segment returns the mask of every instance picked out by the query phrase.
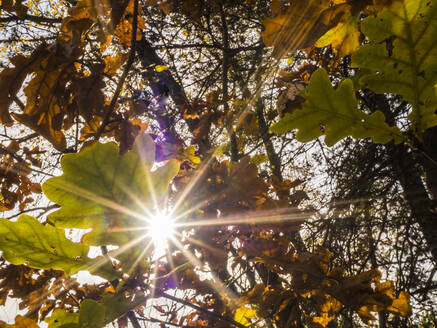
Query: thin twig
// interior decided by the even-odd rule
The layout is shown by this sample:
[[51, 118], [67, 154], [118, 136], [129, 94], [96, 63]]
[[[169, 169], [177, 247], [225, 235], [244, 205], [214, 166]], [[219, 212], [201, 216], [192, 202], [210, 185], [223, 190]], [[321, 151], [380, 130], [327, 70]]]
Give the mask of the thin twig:
[[20, 211], [20, 212], [8, 217], [4, 218], [5, 219], [10, 220], [23, 214], [29, 212], [42, 210], [43, 212], [41, 213], [45, 213], [52, 209], [57, 208], [61, 207], [60, 206], [56, 204], [52, 205], [49, 206], [33, 208]]
[[188, 325], [190, 326], [177, 324], [170, 322], [161, 320], [154, 318], [137, 318], [138, 320], [151, 322], [155, 323], [159, 323], [172, 326], [175, 327], [193, 328], [197, 327], [195, 326]]
[[223, 316], [220, 315], [208, 310], [203, 308], [183, 299], [178, 298], [174, 296], [168, 294], [159, 290], [155, 290], [155, 295], [166, 298], [175, 302], [177, 302], [183, 304], [201, 312], [206, 315], [214, 318], [219, 320], [227, 322], [237, 327], [242, 328], [247, 328], [247, 326], [245, 326], [230, 318]]
[[51, 176], [53, 177], [55, 175], [39, 170], [27, 165], [26, 161], [14, 152], [6, 148], [0, 146], [0, 154], [3, 154], [11, 156], [14, 159], [19, 163], [26, 167], [25, 168], [25, 169], [31, 171], [42, 174], [47, 176]]
[[122, 75], [119, 81], [116, 89], [110, 104], [105, 114], [103, 121], [96, 134], [95, 140], [99, 140], [106, 126], [109, 122], [110, 117], [114, 109], [126, 78], [130, 70], [135, 58], [136, 50], [136, 42], [138, 15], [138, 0], [136, 0], [134, 4], [134, 10], [132, 27], [131, 46], [129, 57]]

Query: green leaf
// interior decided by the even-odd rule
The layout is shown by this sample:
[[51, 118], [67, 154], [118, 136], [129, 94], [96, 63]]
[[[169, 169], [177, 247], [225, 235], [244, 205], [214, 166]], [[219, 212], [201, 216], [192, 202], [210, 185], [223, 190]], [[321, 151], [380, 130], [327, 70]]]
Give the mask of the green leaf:
[[114, 294], [107, 294], [103, 296], [100, 302], [106, 309], [105, 316], [105, 323], [107, 324], [113, 321], [129, 311], [133, 309], [146, 302], [147, 298], [143, 293], [134, 293], [131, 297], [127, 296], [122, 292]]
[[48, 224], [44, 225], [34, 218], [26, 215], [21, 215], [15, 223], [5, 219], [0, 219], [0, 248], [3, 252], [3, 257], [8, 261], [16, 265], [26, 263], [33, 268], [44, 269], [52, 269], [63, 270], [68, 275], [73, 274], [84, 267], [87, 260], [88, 246], [73, 242], [65, 237], [65, 233], [63, 229], [59, 229]]
[[104, 326], [105, 320], [105, 307], [97, 302], [91, 299], [87, 299], [82, 302], [80, 306], [79, 319], [80, 327], [95, 328], [99, 328]]
[[402, 141], [403, 137], [399, 129], [395, 127], [391, 127], [385, 122], [385, 118], [382, 112], [377, 111], [369, 115], [358, 109], [352, 80], [348, 79], [341, 82], [337, 89], [333, 88], [327, 72], [323, 69], [319, 69], [312, 76], [309, 85], [305, 91], [304, 97], [307, 99], [302, 106], [302, 109], [296, 110], [292, 114], [287, 113], [276, 125], [271, 128], [272, 132], [281, 134], [293, 129], [298, 129], [296, 139], [302, 142], [307, 142], [325, 134], [325, 142], [329, 147], [347, 136], [352, 136], [355, 138], [372, 138], [375, 143], [386, 143], [392, 140], [398, 143]]
[[59, 309], [54, 311], [52, 315], [44, 320], [48, 323], [48, 328], [79, 328], [79, 314], [77, 313], [73, 313], [67, 312], [64, 310]]
[[[360, 49], [352, 56], [352, 66], [371, 71], [360, 79], [362, 85], [378, 93], [392, 93], [400, 95], [412, 105], [412, 111], [409, 117], [414, 131], [418, 137], [427, 129], [437, 125], [437, 97], [435, 91], [435, 85], [437, 81], [437, 43], [435, 42], [437, 33], [437, 1], [421, 0], [407, 0], [396, 2], [389, 8], [382, 11], [375, 17], [368, 17], [362, 23], [362, 30], [371, 42]], [[393, 38], [392, 46], [388, 47], [382, 41], [390, 37]]]
[[104, 294], [101, 300], [97, 301], [90, 299], [86, 299], [81, 302], [79, 313], [73, 313], [58, 309], [54, 311], [50, 317], [44, 320], [49, 324], [48, 328], [99, 328], [109, 324], [129, 311], [144, 303], [149, 298], [143, 294], [145, 293], [125, 293], [126, 290], [123, 286], [116, 294]]
[[263, 163], [268, 162], [268, 156], [265, 154], [256, 154], [250, 158], [250, 162], [256, 165], [259, 165]]
[[[112, 143], [102, 144], [98, 143], [86, 148], [77, 154], [69, 154], [64, 156], [61, 161], [63, 172], [62, 176], [49, 179], [43, 186], [43, 191], [49, 199], [61, 206], [59, 210], [49, 215], [49, 220], [59, 227], [70, 228], [92, 228], [93, 230], [84, 236], [83, 242], [89, 245], [123, 245], [145, 234], [145, 222], [143, 218], [146, 214], [144, 209], [151, 211], [155, 205], [165, 196], [170, 182], [180, 169], [177, 161], [171, 160], [165, 165], [151, 172], [151, 168], [154, 162], [154, 155], [153, 140], [148, 136], [140, 139], [140, 143], [135, 145], [136, 150], [130, 151], [123, 155], [119, 154], [118, 147]], [[125, 230], [130, 227], [130, 231]]]

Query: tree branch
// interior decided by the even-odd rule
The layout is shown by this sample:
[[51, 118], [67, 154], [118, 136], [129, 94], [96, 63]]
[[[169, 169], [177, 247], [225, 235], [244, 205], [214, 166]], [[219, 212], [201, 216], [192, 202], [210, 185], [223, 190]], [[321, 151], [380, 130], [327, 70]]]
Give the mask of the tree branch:
[[59, 208], [60, 206], [56, 204], [52, 204], [54, 205], [51, 205], [43, 207], [37, 207], [20, 211], [20, 212], [5, 218], [3, 219], [10, 220], [23, 214], [26, 213], [34, 211], [41, 211], [43, 212], [38, 215], [41, 215], [49, 211], [52, 209]]
[[155, 295], [166, 298], [175, 302], [177, 302], [185, 305], [201, 312], [206, 315], [219, 320], [227, 322], [237, 327], [242, 328], [247, 328], [247, 327], [241, 324], [230, 318], [219, 315], [213, 312], [203, 308], [183, 299], [178, 298], [174, 296], [168, 294], [159, 290], [155, 290]]
[[133, 311], [129, 311], [128, 313], [127, 311], [127, 316], [131, 322], [134, 328], [141, 328], [141, 327], [135, 314]]
[[[168, 69], [160, 72], [156, 72], [156, 76], [158, 80], [165, 84], [168, 89], [169, 94], [175, 104], [179, 109], [180, 114], [183, 116], [184, 112], [191, 107], [190, 103], [183, 88], [175, 79]], [[158, 65], [165, 65], [152, 46], [144, 37], [138, 44], [138, 52], [144, 69], [150, 69], [150, 67]], [[199, 152], [203, 154], [207, 152], [210, 148], [209, 142], [203, 139], [199, 144]], [[185, 119], [191, 133], [193, 133], [197, 126], [197, 120]], [[147, 78], [152, 87], [156, 82], [154, 76], [148, 74]], [[178, 137], [172, 136], [176, 139]]]
[[26, 14], [25, 16], [21, 17], [15, 15], [11, 15], [6, 17], [0, 17], [0, 23], [5, 23], [17, 21], [22, 21], [26, 20], [41, 24], [42, 23], [57, 24], [61, 23], [63, 19], [61, 18], [53, 18], [40, 16], [30, 15]]
[[[225, 12], [222, 5], [220, 5], [221, 24], [222, 32], [223, 43], [222, 50], [223, 48], [222, 75], [222, 90], [224, 110], [226, 116], [229, 112], [229, 106], [228, 99], [229, 101], [228, 78], [229, 66], [230, 62], [230, 58], [229, 58], [231, 54], [229, 46], [229, 36], [228, 29]], [[240, 159], [236, 135], [231, 121], [229, 128], [228, 126], [231, 142], [231, 161], [236, 162]]]
[[110, 117], [114, 109], [126, 78], [135, 59], [136, 47], [137, 40], [136, 40], [138, 20], [138, 1], [140, 0], [135, 0], [134, 5], [133, 21], [132, 26], [131, 47], [129, 57], [122, 75], [119, 81], [110, 104], [106, 112], [103, 120], [101, 125], [96, 133], [95, 140], [99, 140], [105, 128], [109, 122]]

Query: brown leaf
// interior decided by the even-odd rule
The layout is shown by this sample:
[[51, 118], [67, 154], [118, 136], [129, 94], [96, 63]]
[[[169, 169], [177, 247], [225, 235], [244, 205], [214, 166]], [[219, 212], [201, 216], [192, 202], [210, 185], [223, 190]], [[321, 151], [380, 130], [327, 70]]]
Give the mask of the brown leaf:
[[103, 79], [103, 73], [104, 65], [100, 64], [96, 64], [91, 67], [91, 74], [85, 77], [81, 77], [73, 80], [72, 89], [77, 106], [80, 114], [87, 122], [92, 121], [95, 116], [102, 116], [105, 103], [105, 97], [102, 90], [105, 86]]
[[312, 0], [308, 1], [295, 1], [290, 5], [285, 13], [277, 15], [273, 17], [266, 18], [263, 23], [265, 30], [262, 34], [263, 41], [268, 46], [274, 46], [273, 57], [280, 58], [290, 52], [311, 46], [316, 40], [328, 30], [326, 24], [322, 22], [321, 18], [322, 12], [329, 7], [330, 0]]
[[47, 49], [45, 44], [41, 44], [30, 56], [18, 55], [10, 60], [14, 64], [14, 68], [5, 68], [0, 74], [0, 88], [2, 91], [0, 94], [0, 123], [7, 125], [9, 125], [13, 122], [9, 112], [9, 108], [21, 87], [28, 74], [29, 74], [34, 70], [40, 67], [42, 61], [48, 57], [50, 53]]
[[294, 207], [295, 206], [299, 205], [303, 200], [309, 199], [309, 198], [306, 192], [302, 190], [298, 190], [290, 196], [290, 200]]
[[120, 125], [120, 127], [116, 134], [116, 139], [120, 144], [120, 154], [125, 154], [128, 150], [132, 149], [134, 142], [140, 131], [140, 127], [137, 125], [135, 125], [128, 121], [123, 121]]
[[19, 314], [15, 319], [15, 324], [9, 325], [1, 321], [0, 324], [0, 328], [38, 328], [38, 326], [36, 322], [32, 319], [20, 316]]

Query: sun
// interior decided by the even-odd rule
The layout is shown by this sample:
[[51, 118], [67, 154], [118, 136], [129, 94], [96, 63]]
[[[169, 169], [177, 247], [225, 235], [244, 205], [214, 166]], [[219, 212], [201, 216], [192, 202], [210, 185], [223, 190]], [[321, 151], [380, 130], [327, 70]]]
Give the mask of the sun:
[[155, 215], [151, 217], [146, 221], [148, 222], [147, 229], [147, 234], [152, 240], [155, 247], [155, 251], [165, 251], [168, 247], [168, 243], [173, 237], [175, 233], [175, 222], [173, 218], [168, 215], [160, 212]]

